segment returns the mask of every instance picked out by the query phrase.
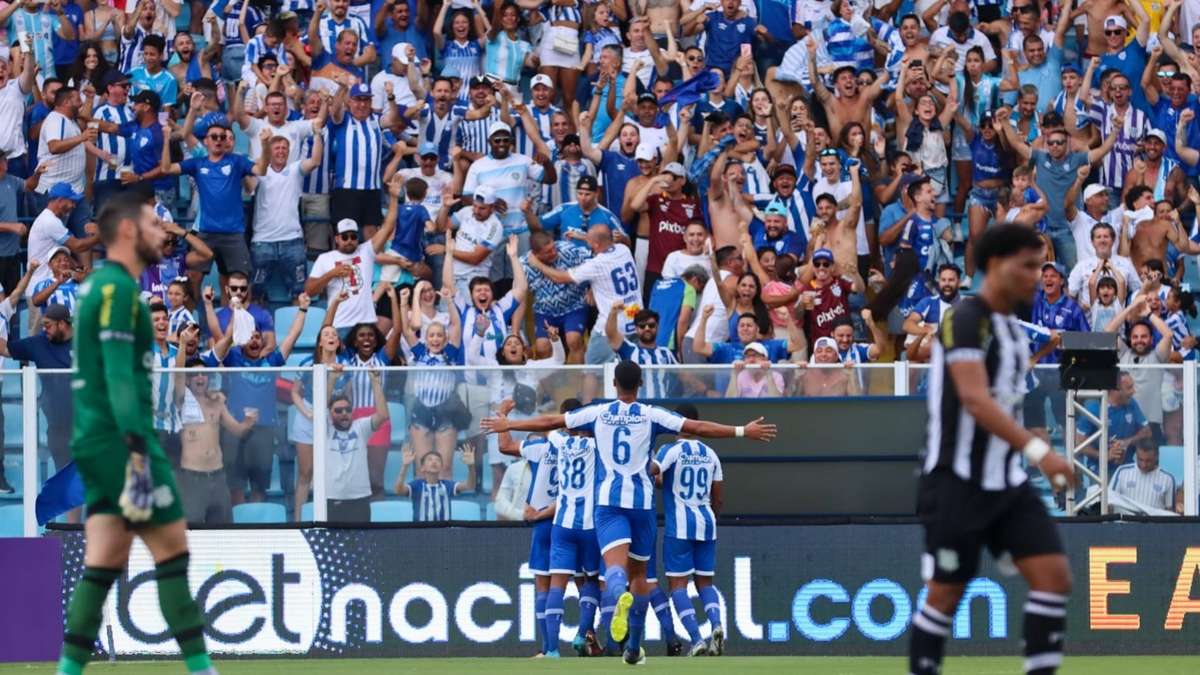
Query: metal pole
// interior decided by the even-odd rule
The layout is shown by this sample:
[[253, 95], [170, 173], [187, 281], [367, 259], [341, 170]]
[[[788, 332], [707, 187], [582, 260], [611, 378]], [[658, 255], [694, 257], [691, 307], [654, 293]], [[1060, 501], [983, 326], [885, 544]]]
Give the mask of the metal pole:
[[1108, 448], [1109, 444], [1108, 427], [1108, 412], [1109, 398], [1106, 392], [1101, 392], [1099, 405], [1100, 417], [1099, 456], [1098, 464], [1100, 476], [1100, 492], [1101, 514], [1106, 515], [1110, 512], [1108, 497], [1109, 482], [1108, 477]]
[[327, 426], [328, 422], [328, 367], [323, 364], [314, 364], [313, 369], [313, 484], [313, 521], [324, 522], [327, 518], [326, 492], [327, 491], [325, 467], [328, 436]]
[[1198, 412], [1197, 381], [1197, 361], [1186, 361], [1183, 370], [1183, 445], [1184, 515], [1191, 516], [1198, 516], [1197, 467], [1198, 458], [1197, 439], [1198, 428], [1197, 419]]
[[39, 491], [38, 480], [38, 431], [39, 419], [36, 400], [37, 392], [37, 375], [35, 367], [26, 365], [21, 370], [22, 400], [23, 507], [23, 536], [28, 537], [37, 537], [36, 498]]
[[[1076, 390], [1066, 390], [1066, 415], [1064, 435], [1064, 445], [1066, 452], [1066, 457], [1071, 464], [1076, 464], [1076, 454], [1078, 450], [1076, 446]], [[1075, 490], [1069, 487], [1065, 492], [1065, 511], [1068, 516], [1075, 516]]]
[[908, 361], [897, 361], [893, 363], [894, 395], [898, 397], [909, 395], [909, 376]]

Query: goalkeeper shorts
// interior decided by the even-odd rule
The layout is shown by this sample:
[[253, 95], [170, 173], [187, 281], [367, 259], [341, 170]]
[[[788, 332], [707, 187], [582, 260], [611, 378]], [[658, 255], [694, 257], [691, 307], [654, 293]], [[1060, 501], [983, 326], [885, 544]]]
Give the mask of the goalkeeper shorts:
[[[100, 513], [122, 516], [119, 500], [125, 484], [128, 451], [122, 443], [119, 448], [75, 459], [76, 467], [85, 489], [85, 502], [88, 516]], [[147, 438], [147, 453], [150, 459], [151, 476], [154, 487], [153, 513], [147, 524], [163, 525], [182, 519], [184, 515], [180, 495], [176, 486], [170, 463], [154, 438]]]

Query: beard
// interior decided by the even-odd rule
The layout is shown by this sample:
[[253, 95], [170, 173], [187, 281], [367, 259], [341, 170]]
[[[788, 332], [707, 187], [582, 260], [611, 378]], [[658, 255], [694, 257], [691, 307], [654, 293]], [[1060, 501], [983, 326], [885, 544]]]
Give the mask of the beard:
[[161, 248], [152, 246], [139, 233], [135, 246], [135, 251], [143, 266], [147, 266], [158, 263], [162, 258]]
[[958, 295], [958, 289], [952, 289], [949, 293], [944, 290], [940, 290], [939, 295], [942, 301], [949, 303], [953, 303], [957, 299]]

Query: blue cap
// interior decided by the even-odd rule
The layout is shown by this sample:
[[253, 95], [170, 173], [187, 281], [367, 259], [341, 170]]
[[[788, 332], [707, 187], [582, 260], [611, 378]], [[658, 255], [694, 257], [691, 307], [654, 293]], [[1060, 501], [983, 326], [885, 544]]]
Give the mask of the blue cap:
[[1048, 268], [1053, 268], [1064, 280], [1069, 276], [1065, 267], [1062, 263], [1054, 262], [1045, 262], [1041, 268], [1043, 272]]
[[195, 124], [193, 128], [193, 135], [199, 139], [205, 136], [210, 127], [217, 126], [227, 129], [231, 129], [228, 120], [224, 114], [219, 112], [211, 112], [202, 116]]
[[433, 142], [422, 142], [418, 149], [418, 157], [423, 157], [432, 155], [435, 156], [439, 156], [438, 148]]
[[768, 215], [787, 216], [789, 211], [779, 202], [773, 202], [764, 209], [764, 214]]
[[372, 95], [370, 88], [366, 83], [358, 83], [351, 88], [349, 94], [350, 98], [368, 97], [369, 99]]
[[833, 261], [834, 257], [833, 252], [827, 248], [820, 248], [813, 253], [812, 260], [814, 261], [823, 259]]
[[1073, 72], [1078, 75], [1081, 74], [1081, 70], [1077, 64], [1073, 62], [1065, 62], [1061, 67], [1061, 72], [1064, 73], [1069, 72], [1067, 71]]
[[80, 201], [84, 195], [74, 191], [70, 184], [64, 182], [60, 182], [53, 185], [49, 190], [47, 194], [50, 199], [60, 199], [64, 198], [76, 202]]

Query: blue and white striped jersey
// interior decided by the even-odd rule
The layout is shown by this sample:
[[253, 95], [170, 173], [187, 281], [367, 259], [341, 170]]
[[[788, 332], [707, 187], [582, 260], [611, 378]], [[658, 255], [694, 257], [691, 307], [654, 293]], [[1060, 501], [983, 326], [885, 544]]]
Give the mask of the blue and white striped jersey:
[[410, 482], [408, 486], [410, 490], [415, 522], [433, 522], [451, 520], [451, 498], [456, 494], [456, 483], [451, 480], [440, 480], [434, 483], [429, 483], [422, 479], [418, 479]]
[[563, 436], [553, 431], [550, 436], [551, 442], [557, 445], [559, 490], [558, 505], [553, 523], [563, 528], [587, 530], [594, 529], [594, 510], [596, 491], [596, 470], [598, 459], [598, 450], [594, 439], [586, 436]]
[[[98, 146], [115, 157], [118, 167], [127, 165], [130, 159], [127, 153], [127, 138], [120, 134], [113, 134], [101, 133], [98, 140]], [[131, 105], [127, 103], [122, 106], [106, 104], [96, 109], [93, 114], [94, 119], [110, 122], [119, 125], [129, 124], [134, 121], [134, 112]], [[95, 181], [119, 180], [118, 169], [114, 169], [108, 162], [96, 161]]]
[[488, 154], [489, 150], [487, 134], [490, 126], [493, 122], [500, 121], [500, 112], [498, 108], [493, 107], [487, 117], [474, 120], [468, 120], [463, 117], [455, 120], [453, 135], [453, 143], [459, 146], [463, 151], [484, 155]]
[[348, 13], [343, 21], [338, 22], [327, 12], [319, 22], [319, 34], [325, 56], [334, 54], [337, 37], [343, 30], [350, 30], [358, 35], [358, 50], [356, 56], [361, 56], [365, 50], [366, 46], [373, 43], [373, 33], [362, 19]]
[[547, 23], [564, 22], [573, 22], [577, 24], [582, 23], [582, 17], [578, 1], [570, 5], [545, 4], [538, 10]]
[[525, 439], [520, 446], [520, 455], [529, 462], [532, 474], [526, 497], [526, 503], [537, 511], [553, 505], [559, 493], [558, 478], [558, 448], [543, 436]]
[[565, 159], [556, 159], [554, 163], [557, 179], [556, 183], [543, 186], [543, 208], [549, 210], [576, 200], [576, 186], [580, 178], [585, 175], [597, 178], [597, 171], [595, 166], [589, 159], [583, 158], [577, 162], [570, 161]]
[[[554, 114], [562, 112], [560, 108], [552, 105], [544, 110], [530, 104], [528, 109], [532, 116], [536, 127], [542, 140], [548, 143], [551, 141], [551, 122]], [[526, 131], [524, 125], [519, 122], [514, 129], [515, 135], [515, 152], [530, 157], [534, 156], [536, 149], [532, 138]]]
[[[158, 372], [152, 374], [152, 394], [154, 402], [154, 429], [177, 433], [182, 429], [182, 421], [178, 410], [174, 402], [174, 373]], [[168, 344], [166, 353], [162, 352], [157, 341], [152, 346], [155, 367], [162, 369], [173, 367], [176, 359], [177, 349], [174, 345]]]
[[345, 112], [340, 124], [330, 119], [327, 124], [333, 157], [333, 189], [375, 190], [380, 188], [382, 157], [386, 149], [378, 114], [373, 114], [365, 120], [357, 120], [349, 112]]
[[[657, 365], [669, 365], [678, 363], [673, 352], [665, 346], [656, 346], [652, 348], [646, 348], [629, 339], [625, 339], [623, 343], [617, 351], [618, 356], [622, 359], [634, 362], [642, 366]], [[641, 390], [641, 395], [647, 398], [665, 398], [671, 396], [675, 379], [674, 373], [662, 370], [648, 372], [643, 368], [643, 386]], [[659, 331], [665, 330], [660, 322]]]
[[446, 67], [451, 67], [458, 72], [464, 83], [482, 72], [481, 65], [483, 50], [479, 41], [474, 39], [461, 43], [454, 39], [447, 39], [441, 52], [441, 63]]
[[168, 321], [168, 334], [177, 334], [181, 331], [183, 327], [189, 323], [196, 323], [193, 313], [185, 306], [181, 306], [170, 309]]
[[137, 24], [132, 38], [126, 38], [122, 32], [121, 36], [119, 70], [127, 74], [144, 64], [142, 52], [142, 42], [150, 33]]
[[453, 108], [443, 117], [439, 117], [433, 109], [433, 102], [427, 95], [426, 106], [422, 109], [418, 122], [418, 136], [421, 143], [432, 143], [437, 148], [439, 168], [448, 171], [452, 171], [449, 161], [449, 153], [454, 134], [455, 125], [461, 119], [453, 113]]
[[674, 413], [658, 407], [638, 402], [613, 401], [606, 403], [594, 404], [567, 414], [564, 419], [569, 430], [590, 430], [596, 440], [600, 461], [595, 478], [597, 492], [595, 505], [644, 510], [653, 509], [653, 482], [646, 471], [656, 435], [677, 433], [683, 426], [684, 418]]
[[453, 345], [447, 343], [441, 353], [430, 353], [423, 342], [412, 347], [411, 352], [410, 367], [423, 369], [414, 372], [410, 379], [415, 397], [426, 407], [434, 407], [446, 402], [454, 392], [459, 379], [459, 372], [451, 370], [440, 371], [439, 366], [458, 365], [462, 363], [461, 351]]
[[680, 440], [662, 447], [654, 460], [663, 473], [663, 489], [665, 524], [665, 536], [694, 541], [716, 541], [716, 517], [711, 507], [711, 487], [713, 483], [723, 480], [720, 460], [714, 450], [702, 442], [694, 440]]
[[484, 53], [484, 72], [498, 77], [508, 83], [518, 82], [526, 57], [534, 50], [530, 43], [519, 39], [513, 40], [504, 31], [500, 31], [495, 39], [486, 43]]
[[267, 54], [273, 54], [280, 65], [291, 65], [291, 57], [281, 41], [273, 48], [266, 45], [264, 33], [255, 36], [246, 44], [244, 61], [241, 73], [242, 79], [251, 82], [255, 81], [252, 65], [256, 65], [261, 57]]
[[[328, 127], [321, 129], [324, 146], [321, 164], [303, 178], [303, 193], [307, 195], [329, 194], [332, 179], [331, 148], [329, 144], [330, 133]], [[305, 160], [310, 159], [313, 154], [315, 139], [315, 133], [306, 137], [301, 143], [300, 159]]]
[[[46, 301], [42, 306], [57, 304], [65, 306], [73, 316], [76, 305], [76, 301], [78, 289], [78, 283], [73, 279], [69, 279], [54, 290]], [[51, 287], [54, 283], [53, 278], [46, 278], [36, 284], [31, 293], [35, 295]]]
[[1180, 352], [1185, 359], [1189, 359], [1194, 358], [1192, 349], [1181, 349], [1182, 340], [1192, 334], [1186, 317], [1182, 311], [1177, 311], [1167, 315], [1165, 321], [1172, 333], [1172, 348]]
[[[375, 404], [373, 389], [369, 372], [364, 370], [347, 373], [350, 377], [350, 386], [349, 391], [352, 405], [356, 408], [373, 408]], [[361, 359], [357, 352], [339, 354], [338, 361], [348, 367], [359, 368], [383, 368], [388, 366], [382, 346], [378, 351], [365, 360]]]

